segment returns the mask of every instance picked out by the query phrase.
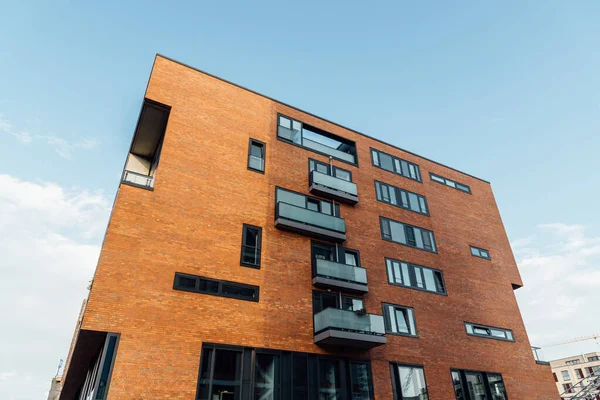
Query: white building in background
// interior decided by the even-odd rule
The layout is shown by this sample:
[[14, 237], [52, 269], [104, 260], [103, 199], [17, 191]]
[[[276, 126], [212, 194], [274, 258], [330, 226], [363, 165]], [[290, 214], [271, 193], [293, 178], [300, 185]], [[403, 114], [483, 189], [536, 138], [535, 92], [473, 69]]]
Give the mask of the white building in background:
[[[568, 399], [575, 396], [581, 386], [594, 382], [596, 380], [600, 381], [600, 352], [595, 352], [558, 359], [550, 362], [552, 370], [557, 387], [558, 392], [562, 395], [562, 399]], [[600, 391], [597, 397], [594, 398], [600, 400]]]

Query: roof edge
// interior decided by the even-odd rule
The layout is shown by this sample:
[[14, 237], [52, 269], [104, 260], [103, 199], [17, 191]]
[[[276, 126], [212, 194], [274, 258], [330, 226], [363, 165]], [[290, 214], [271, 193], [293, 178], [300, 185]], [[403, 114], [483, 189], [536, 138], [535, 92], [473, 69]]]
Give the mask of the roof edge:
[[420, 155], [411, 151], [402, 148], [348, 127], [299, 108], [258, 92], [217, 76], [164, 55], [156, 52], [155, 61], [157, 56], [185, 67], [201, 73], [257, 95], [309, 115], [342, 128], [376, 141], [382, 144], [387, 145], [399, 150], [446, 168], [491, 185], [489, 181], [483, 179], [436, 161]]

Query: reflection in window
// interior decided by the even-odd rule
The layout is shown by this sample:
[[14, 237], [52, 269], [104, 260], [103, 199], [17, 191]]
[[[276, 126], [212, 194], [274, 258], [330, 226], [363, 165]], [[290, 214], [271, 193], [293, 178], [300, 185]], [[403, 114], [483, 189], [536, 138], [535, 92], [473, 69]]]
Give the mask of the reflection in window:
[[248, 168], [255, 171], [264, 172], [265, 152], [265, 143], [261, 142], [254, 139], [250, 139], [248, 159]]
[[371, 156], [373, 165], [380, 168], [397, 174], [413, 180], [421, 182], [421, 178], [419, 166], [413, 163], [403, 160], [399, 158], [371, 148]]
[[438, 293], [445, 293], [445, 289], [442, 272], [425, 267], [397, 260], [386, 258], [386, 265], [389, 283], [428, 291]]
[[383, 310], [386, 332], [402, 335], [413, 336], [417, 335], [415, 322], [413, 309], [412, 308], [388, 304], [383, 304]]
[[319, 400], [334, 400], [341, 399], [341, 389], [339, 368], [339, 364], [337, 360], [319, 359], [319, 379], [318, 386]]
[[381, 230], [383, 239], [395, 242], [428, 251], [437, 252], [433, 232], [422, 228], [416, 227], [386, 218], [380, 217]]
[[388, 184], [376, 181], [375, 183], [376, 195], [377, 200], [386, 203], [390, 204], [425, 215], [428, 215], [428, 210], [425, 197]]
[[506, 400], [508, 399], [502, 378], [502, 376], [498, 374], [487, 374], [490, 391], [491, 391], [493, 400]]
[[255, 361], [255, 393], [254, 400], [278, 400], [280, 396], [279, 365], [279, 356], [270, 354], [265, 354], [257, 353]]
[[198, 400], [209, 400], [216, 399], [239, 400], [241, 393], [241, 352], [237, 351], [220, 349], [210, 350], [206, 349], [202, 357], [202, 363], [199, 383]]
[[392, 369], [395, 382], [394, 383], [395, 391], [394, 395], [395, 399], [425, 400], [429, 399], [423, 368], [419, 366], [413, 366], [398, 364], [392, 364]]
[[351, 400], [370, 400], [373, 396], [371, 385], [370, 368], [368, 364], [362, 363], [352, 362], [350, 363], [351, 395]]
[[481, 373], [465, 372], [467, 386], [470, 397], [471, 400], [487, 400], [484, 384], [483, 377]]

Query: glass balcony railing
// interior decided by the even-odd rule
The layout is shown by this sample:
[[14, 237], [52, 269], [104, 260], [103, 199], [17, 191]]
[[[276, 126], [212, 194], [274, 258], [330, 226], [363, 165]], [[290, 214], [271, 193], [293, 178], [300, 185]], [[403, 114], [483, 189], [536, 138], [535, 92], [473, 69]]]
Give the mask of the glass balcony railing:
[[379, 315], [371, 314], [360, 315], [353, 311], [332, 308], [328, 308], [314, 315], [314, 324], [315, 332], [318, 333], [329, 329], [349, 331], [351, 332], [379, 336], [385, 335], [384, 321], [383, 316]]
[[125, 170], [122, 181], [130, 183], [134, 185], [142, 187], [153, 188], [154, 184], [154, 177]]
[[348, 181], [329, 175], [313, 170], [310, 177], [310, 183], [320, 185], [355, 196], [358, 196], [357, 190], [357, 186], [355, 183]]
[[276, 210], [276, 218], [281, 218], [324, 229], [340, 233], [345, 235], [346, 230], [345, 221], [344, 219], [304, 208], [287, 203], [282, 202], [278, 202]]
[[533, 347], [532, 345], [532, 349], [533, 353], [536, 363], [540, 364], [549, 365], [549, 363], [545, 358], [542, 352], [542, 349], [538, 347]]
[[322, 259], [316, 259], [316, 275], [324, 277], [353, 283], [357, 283], [367, 285], [367, 276], [366, 269], [361, 267], [344, 264]]
[[334, 157], [343, 160], [353, 163], [355, 163], [355, 156], [352, 154], [344, 152], [305, 137], [304, 130], [292, 129], [278, 125], [278, 136], [293, 143]]

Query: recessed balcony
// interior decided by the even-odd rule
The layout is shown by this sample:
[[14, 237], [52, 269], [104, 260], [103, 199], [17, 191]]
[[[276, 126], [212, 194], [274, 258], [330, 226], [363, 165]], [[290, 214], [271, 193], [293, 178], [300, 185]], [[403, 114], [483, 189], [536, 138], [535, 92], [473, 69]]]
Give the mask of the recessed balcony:
[[310, 172], [309, 179], [309, 189], [311, 193], [321, 196], [335, 199], [340, 202], [348, 204], [356, 204], [358, 201], [357, 185], [352, 182], [314, 170]]
[[313, 284], [318, 287], [329, 288], [351, 291], [364, 294], [368, 292], [366, 269], [361, 267], [346, 264], [317, 258], [315, 264], [313, 280]]
[[361, 314], [355, 311], [344, 310], [335, 308], [328, 308], [314, 315], [314, 327], [315, 331], [314, 342], [319, 345], [352, 347], [363, 349], [367, 349], [382, 345], [386, 343], [384, 323], [383, 316], [372, 314]]
[[280, 201], [276, 203], [275, 222], [275, 227], [313, 237], [336, 242], [342, 242], [346, 240], [346, 231], [345, 220], [341, 218]]

